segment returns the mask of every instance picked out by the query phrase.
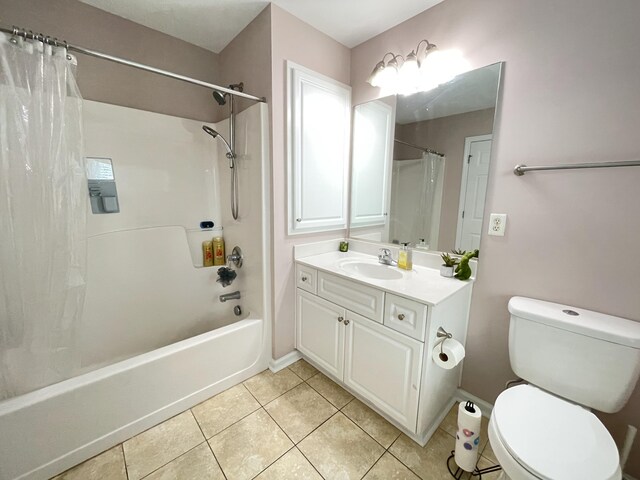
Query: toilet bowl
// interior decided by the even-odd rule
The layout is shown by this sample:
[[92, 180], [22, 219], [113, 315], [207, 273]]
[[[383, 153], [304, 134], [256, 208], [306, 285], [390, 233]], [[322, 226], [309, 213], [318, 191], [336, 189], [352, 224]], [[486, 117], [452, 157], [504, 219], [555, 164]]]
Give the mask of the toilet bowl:
[[489, 439], [496, 458], [503, 468], [505, 478], [513, 480], [567, 480], [571, 479], [618, 480], [622, 478], [617, 448], [612, 437], [596, 416], [585, 408], [557, 397], [531, 385], [521, 385], [504, 391], [496, 401], [489, 424]]

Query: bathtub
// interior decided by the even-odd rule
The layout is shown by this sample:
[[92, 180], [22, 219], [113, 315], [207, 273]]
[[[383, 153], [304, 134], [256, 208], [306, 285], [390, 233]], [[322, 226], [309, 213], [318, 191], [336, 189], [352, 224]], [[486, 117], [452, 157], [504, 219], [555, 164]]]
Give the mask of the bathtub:
[[268, 329], [265, 320], [248, 315], [245, 319], [217, 329], [99, 369], [26, 394], [0, 402], [0, 479], [47, 479], [179, 413], [267, 368], [270, 357]]

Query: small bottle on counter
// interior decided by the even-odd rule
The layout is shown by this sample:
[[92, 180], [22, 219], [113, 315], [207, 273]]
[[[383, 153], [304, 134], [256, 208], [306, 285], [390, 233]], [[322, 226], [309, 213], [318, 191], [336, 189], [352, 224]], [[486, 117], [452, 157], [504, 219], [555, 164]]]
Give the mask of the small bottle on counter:
[[218, 266], [227, 264], [226, 263], [225, 250], [225, 246], [223, 237], [219, 236], [213, 238], [213, 265]]
[[410, 247], [408, 242], [402, 243], [402, 246], [399, 251], [398, 264], [399, 268], [407, 270], [412, 270], [412, 251]]
[[214, 265], [213, 243], [211, 240], [202, 242], [203, 258], [203, 267], [210, 267]]

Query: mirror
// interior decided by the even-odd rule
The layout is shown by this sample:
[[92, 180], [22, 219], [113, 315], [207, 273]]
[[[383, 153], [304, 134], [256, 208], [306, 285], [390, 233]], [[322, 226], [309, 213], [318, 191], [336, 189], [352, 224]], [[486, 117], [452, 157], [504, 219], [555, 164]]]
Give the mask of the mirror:
[[355, 106], [353, 126], [351, 209], [349, 237], [394, 244], [408, 242], [417, 249], [448, 251], [454, 249], [471, 250], [479, 248], [492, 145], [494, 120], [502, 63], [496, 63], [460, 75], [435, 89], [406, 96], [401, 95], [386, 97]]

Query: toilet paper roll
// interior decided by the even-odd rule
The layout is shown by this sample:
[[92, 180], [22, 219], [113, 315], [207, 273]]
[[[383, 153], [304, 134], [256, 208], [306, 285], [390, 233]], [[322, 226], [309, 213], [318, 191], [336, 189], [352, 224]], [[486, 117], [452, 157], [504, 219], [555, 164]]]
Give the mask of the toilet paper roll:
[[475, 468], [478, 458], [478, 448], [480, 443], [481, 413], [480, 409], [471, 402], [461, 402], [458, 407], [458, 427], [456, 435], [455, 452], [454, 456], [456, 464], [462, 469], [468, 472], [472, 472]]
[[454, 339], [446, 339], [443, 345], [438, 344], [432, 351], [432, 357], [434, 362], [440, 367], [444, 369], [452, 369], [458, 365], [465, 356], [465, 350], [462, 344]]

